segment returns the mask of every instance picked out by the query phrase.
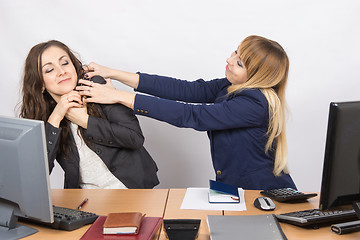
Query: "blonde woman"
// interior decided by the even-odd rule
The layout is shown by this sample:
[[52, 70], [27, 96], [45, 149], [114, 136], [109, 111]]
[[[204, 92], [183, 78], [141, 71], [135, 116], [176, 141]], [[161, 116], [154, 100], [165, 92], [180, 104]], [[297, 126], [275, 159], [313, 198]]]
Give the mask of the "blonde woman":
[[297, 188], [288, 173], [287, 164], [287, 149], [285, 131], [285, 88], [288, 76], [289, 62], [286, 52], [277, 42], [258, 36], [250, 36], [245, 39], [227, 60], [225, 78], [208, 81], [201, 80], [189, 81], [166, 77], [141, 73], [130, 73], [105, 67], [92, 63], [88, 67], [86, 77], [97, 75], [117, 80], [141, 92], [152, 96], [132, 93], [114, 89], [109, 80], [106, 85], [92, 85], [88, 80], [79, 80], [85, 85], [77, 87], [81, 94], [88, 96], [86, 102], [111, 103], [120, 103], [135, 111], [134, 113], [160, 120], [179, 127], [191, 128], [201, 131], [207, 131], [210, 141], [212, 159], [216, 180], [246, 189], [252, 189], [256, 190], [282, 188], [286, 187]]

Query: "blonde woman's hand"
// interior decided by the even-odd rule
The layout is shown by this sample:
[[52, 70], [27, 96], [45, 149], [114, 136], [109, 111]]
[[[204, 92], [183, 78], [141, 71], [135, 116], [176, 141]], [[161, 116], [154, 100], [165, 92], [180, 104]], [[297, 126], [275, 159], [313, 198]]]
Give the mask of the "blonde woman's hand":
[[112, 69], [95, 63], [93, 62], [91, 62], [91, 63], [83, 67], [86, 73], [85, 76], [85, 78], [89, 79], [96, 75], [99, 75], [105, 78], [109, 78], [113, 77], [111, 75]]
[[89, 79], [96, 75], [99, 75], [105, 78], [110, 78], [114, 80], [116, 80], [132, 88], [137, 89], [139, 82], [139, 74], [127, 72], [110, 68], [102, 66], [98, 64], [91, 62], [90, 64], [84, 67], [86, 73], [85, 76], [86, 79]]
[[78, 80], [80, 81], [78, 82], [82, 84], [82, 86], [77, 86], [76, 89], [82, 96], [86, 96], [86, 100], [83, 101], [88, 102], [92, 102], [104, 104], [110, 104], [117, 103], [118, 101], [118, 92], [119, 91], [114, 88], [110, 79], [104, 79], [106, 80], [106, 84], [100, 84], [90, 81], [83, 79]]

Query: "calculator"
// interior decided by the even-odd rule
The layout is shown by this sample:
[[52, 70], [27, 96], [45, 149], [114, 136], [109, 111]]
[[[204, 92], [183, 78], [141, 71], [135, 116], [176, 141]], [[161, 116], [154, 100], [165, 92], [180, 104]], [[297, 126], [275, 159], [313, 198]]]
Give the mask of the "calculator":
[[278, 189], [266, 190], [260, 192], [261, 194], [271, 198], [271, 199], [275, 200], [279, 202], [298, 201], [302, 201], [307, 199], [310, 198], [317, 196], [317, 193], [304, 193], [291, 188], [282, 188]]

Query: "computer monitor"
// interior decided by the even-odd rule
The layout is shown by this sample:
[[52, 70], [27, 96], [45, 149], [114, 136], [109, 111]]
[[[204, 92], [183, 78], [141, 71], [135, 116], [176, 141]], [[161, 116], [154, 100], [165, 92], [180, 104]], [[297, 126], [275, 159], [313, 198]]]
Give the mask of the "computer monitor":
[[17, 223], [17, 218], [21, 217], [43, 222], [49, 223], [53, 222], [53, 210], [50, 192], [49, 179], [49, 173], [47, 155], [44, 125], [43, 121], [6, 117], [0, 116], [0, 239], [16, 239], [24, 237], [37, 232], [37, 230]]
[[349, 204], [355, 201], [360, 201], [360, 101], [356, 102], [332, 102], [330, 105], [326, 143], [324, 160], [322, 181], [319, 206], [320, 210], [325, 210]]

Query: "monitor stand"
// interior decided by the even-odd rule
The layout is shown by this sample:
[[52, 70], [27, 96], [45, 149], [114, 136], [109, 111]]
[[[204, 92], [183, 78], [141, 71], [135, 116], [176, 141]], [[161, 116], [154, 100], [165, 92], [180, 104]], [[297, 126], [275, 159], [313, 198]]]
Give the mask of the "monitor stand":
[[17, 221], [18, 217], [14, 214], [14, 209], [8, 206], [9, 205], [4, 205], [0, 204], [0, 239], [10, 239], [8, 240], [15, 239], [23, 238], [25, 237], [33, 234], [37, 232], [39, 231], [37, 230], [32, 228], [24, 225], [18, 224]]

